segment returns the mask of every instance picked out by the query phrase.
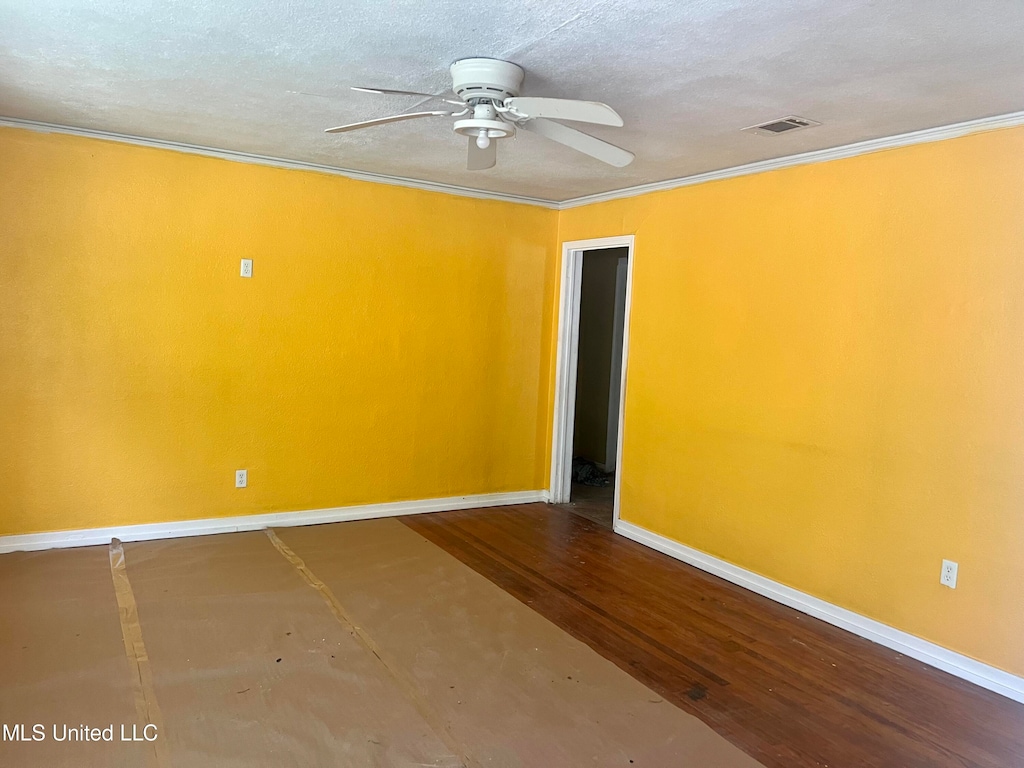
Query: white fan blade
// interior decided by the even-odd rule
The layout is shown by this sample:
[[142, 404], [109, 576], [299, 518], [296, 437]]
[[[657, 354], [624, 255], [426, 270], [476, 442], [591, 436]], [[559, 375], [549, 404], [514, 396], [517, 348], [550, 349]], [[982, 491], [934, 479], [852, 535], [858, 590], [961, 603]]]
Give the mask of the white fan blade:
[[494, 167], [496, 163], [496, 158], [497, 140], [492, 140], [486, 149], [482, 149], [477, 146], [475, 137], [469, 136], [468, 151], [467, 169], [472, 171], [475, 170], [485, 170]]
[[385, 95], [402, 95], [438, 99], [447, 103], [461, 105], [465, 103], [432, 94], [401, 90], [385, 89], [365, 87], [350, 86], [351, 90], [367, 93]]
[[324, 130], [328, 133], [338, 133], [350, 131], [368, 127], [419, 118], [437, 116], [448, 116], [452, 113], [445, 111], [426, 111], [397, 115], [353, 123], [331, 128]]
[[523, 128], [560, 143], [616, 167], [623, 167], [629, 165], [634, 159], [634, 154], [597, 138], [564, 125], [544, 119], [532, 119], [519, 124]]
[[593, 123], [621, 127], [623, 123], [622, 119], [610, 106], [598, 102], [536, 97], [511, 97], [505, 101], [505, 105], [518, 113], [536, 118], [548, 118]]
[[366, 87], [350, 86], [351, 90], [368, 93], [392, 95], [404, 95], [428, 97], [434, 96], [431, 94], [401, 90], [386, 89]]

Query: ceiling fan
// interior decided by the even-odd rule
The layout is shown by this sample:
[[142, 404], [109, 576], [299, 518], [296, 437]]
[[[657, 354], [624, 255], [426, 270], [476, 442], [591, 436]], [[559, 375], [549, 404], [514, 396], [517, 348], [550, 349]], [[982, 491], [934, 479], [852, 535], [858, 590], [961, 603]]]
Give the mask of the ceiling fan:
[[554, 120], [563, 120], [621, 127], [624, 121], [609, 105], [597, 102], [537, 97], [522, 97], [518, 95], [525, 74], [522, 68], [510, 62], [487, 58], [466, 58], [451, 64], [454, 99], [410, 91], [363, 87], [352, 87], [357, 91], [376, 94], [417, 96], [436, 99], [462, 108], [458, 111], [443, 109], [406, 113], [348, 124], [327, 129], [326, 133], [341, 133], [401, 121], [433, 117], [455, 117], [454, 132], [468, 137], [468, 170], [483, 170], [491, 168], [496, 164], [497, 141], [514, 136], [518, 127], [564, 145], [616, 167], [624, 167], [634, 160], [632, 153]]

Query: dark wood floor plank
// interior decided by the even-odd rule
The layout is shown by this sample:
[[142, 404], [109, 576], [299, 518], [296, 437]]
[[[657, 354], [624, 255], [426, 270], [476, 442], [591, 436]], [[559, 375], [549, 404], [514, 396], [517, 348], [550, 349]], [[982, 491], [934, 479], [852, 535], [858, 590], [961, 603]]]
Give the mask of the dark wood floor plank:
[[954, 766], [985, 768], [1024, 768], [1024, 706], [1015, 703], [681, 563], [614, 534], [597, 523], [554, 506], [538, 504], [487, 510], [469, 510], [403, 518], [406, 524], [509, 592], [683, 709], [700, 718], [770, 768]]

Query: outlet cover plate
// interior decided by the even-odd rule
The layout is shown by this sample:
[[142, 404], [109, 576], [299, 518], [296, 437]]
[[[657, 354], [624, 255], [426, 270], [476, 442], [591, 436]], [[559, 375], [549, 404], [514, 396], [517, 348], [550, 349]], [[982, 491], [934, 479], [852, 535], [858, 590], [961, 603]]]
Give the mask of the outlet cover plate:
[[943, 559], [942, 564], [942, 569], [940, 575], [940, 583], [953, 589], [956, 588], [958, 572], [958, 562]]
[[243, 488], [247, 487], [247, 470], [243, 469], [235, 471], [235, 488]]

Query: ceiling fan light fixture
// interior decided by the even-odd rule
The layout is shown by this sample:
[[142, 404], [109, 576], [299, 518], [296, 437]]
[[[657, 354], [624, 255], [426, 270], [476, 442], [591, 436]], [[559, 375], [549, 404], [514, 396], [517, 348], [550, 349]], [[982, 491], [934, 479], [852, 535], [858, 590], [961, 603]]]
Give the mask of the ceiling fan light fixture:
[[515, 134], [515, 126], [498, 119], [489, 119], [467, 118], [455, 121], [454, 127], [455, 132], [461, 135], [478, 138], [482, 135], [486, 135], [489, 140], [507, 138]]

